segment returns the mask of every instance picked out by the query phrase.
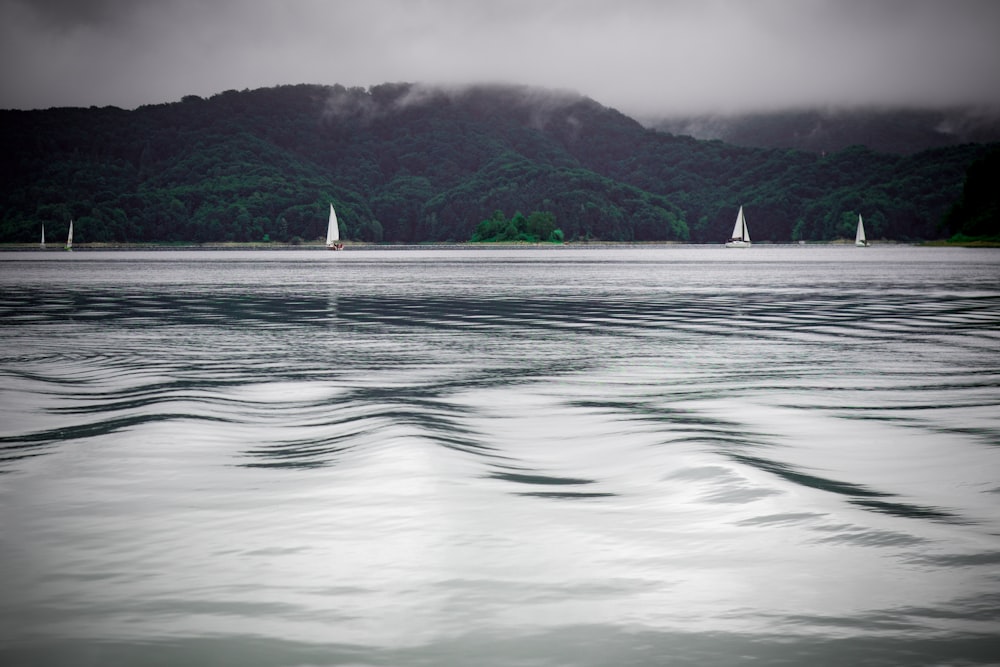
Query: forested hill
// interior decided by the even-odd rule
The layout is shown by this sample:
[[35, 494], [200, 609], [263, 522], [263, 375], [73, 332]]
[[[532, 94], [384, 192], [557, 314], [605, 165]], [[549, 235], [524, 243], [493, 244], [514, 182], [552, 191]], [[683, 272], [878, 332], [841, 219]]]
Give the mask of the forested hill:
[[738, 205], [744, 205], [754, 241], [826, 240], [853, 236], [857, 213], [863, 213], [870, 238], [909, 240], [942, 237], [941, 220], [961, 195], [967, 167], [990, 152], [987, 145], [968, 144], [901, 156], [855, 147], [823, 156], [806, 152], [746, 148], [648, 130], [632, 119], [577, 94], [509, 86], [482, 86], [450, 90], [407, 84], [385, 84], [368, 89], [299, 85], [221, 94], [127, 111], [112, 107], [0, 112], [0, 179], [0, 242], [34, 242], [43, 223], [50, 238], [59, 238], [73, 217], [77, 242], [314, 240], [324, 235], [329, 202], [335, 203], [347, 239], [390, 242], [465, 241], [493, 212], [551, 212], [567, 240], [720, 242], [729, 236]]
[[969, 143], [987, 143], [1000, 142], [1000, 110], [975, 107], [955, 107], [939, 109], [895, 108], [807, 109], [722, 115], [701, 115], [656, 117], [644, 119], [644, 125], [663, 131], [708, 140], [716, 139], [740, 146], [767, 148], [788, 148], [819, 153], [839, 151], [854, 145], [864, 145], [875, 151], [899, 154], [911, 154], [925, 150]]

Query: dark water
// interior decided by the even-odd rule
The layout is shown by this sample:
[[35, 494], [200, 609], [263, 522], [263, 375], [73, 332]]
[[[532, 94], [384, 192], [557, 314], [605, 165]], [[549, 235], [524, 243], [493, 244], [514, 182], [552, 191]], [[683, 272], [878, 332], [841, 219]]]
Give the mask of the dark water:
[[747, 250], [678, 247], [622, 249], [0, 253], [0, 663], [15, 665], [742, 665], [996, 665], [1000, 658], [1000, 251], [893, 247], [757, 247]]

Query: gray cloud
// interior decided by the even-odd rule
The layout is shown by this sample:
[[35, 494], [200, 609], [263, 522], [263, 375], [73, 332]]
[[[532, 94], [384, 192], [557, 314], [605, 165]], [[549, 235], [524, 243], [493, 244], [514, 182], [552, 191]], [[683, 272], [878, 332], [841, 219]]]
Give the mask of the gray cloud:
[[365, 87], [383, 82], [410, 81], [443, 84], [505, 82], [575, 90], [629, 113], [716, 112], [810, 106], [1000, 104], [1000, 2], [989, 0], [505, 0], [483, 3], [460, 0], [214, 0], [0, 0], [0, 108], [111, 104], [126, 107], [176, 100], [187, 94], [209, 95], [224, 90], [303, 82]]
[[56, 29], [68, 30], [81, 25], [96, 25], [116, 22], [118, 18], [129, 13], [134, 5], [127, 0], [99, 0], [95, 1], [53, 0], [14, 0], [4, 4], [20, 7], [22, 11], [26, 10], [34, 14], [41, 23]]

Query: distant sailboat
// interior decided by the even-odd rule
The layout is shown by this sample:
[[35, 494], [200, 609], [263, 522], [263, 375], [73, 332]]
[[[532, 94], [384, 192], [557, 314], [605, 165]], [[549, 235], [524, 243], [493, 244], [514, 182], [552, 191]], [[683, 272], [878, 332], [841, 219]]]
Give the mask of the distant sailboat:
[[41, 229], [41, 235], [40, 248], [44, 250], [46, 246], [45, 241], [45, 237], [44, 224], [42, 224]]
[[859, 213], [857, 228], [855, 245], [859, 247], [865, 247], [870, 246], [866, 239], [866, 236], [861, 215]]
[[71, 218], [69, 225], [67, 240], [65, 247], [65, 250], [72, 251], [73, 235], [73, 222]]
[[746, 248], [751, 246], [751, 242], [749, 233], [743, 211], [743, 207], [740, 206], [738, 214], [732, 234], [732, 237], [725, 244], [726, 247], [741, 248]]
[[335, 211], [332, 203], [330, 206], [330, 211], [326, 243], [326, 248], [330, 250], [343, 250], [344, 244], [339, 242], [339, 227]]

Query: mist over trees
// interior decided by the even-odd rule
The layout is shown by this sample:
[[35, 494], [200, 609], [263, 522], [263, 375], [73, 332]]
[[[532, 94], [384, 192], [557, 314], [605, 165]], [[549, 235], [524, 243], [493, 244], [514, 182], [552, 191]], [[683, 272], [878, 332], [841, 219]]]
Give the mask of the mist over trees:
[[848, 109], [806, 109], [720, 115], [680, 115], [644, 118], [645, 125], [665, 132], [748, 147], [793, 149], [819, 153], [840, 151], [855, 145], [864, 145], [875, 151], [906, 155], [934, 148], [940, 148], [967, 143], [1000, 143], [1000, 110], [977, 107], [955, 107], [934, 109], [861, 107]]
[[[968, 168], [989, 154], [990, 145], [964, 143], [900, 156], [855, 146], [824, 155], [796, 150], [743, 147], [652, 130], [610, 108], [575, 94], [513, 86], [482, 86], [450, 90], [409, 84], [386, 84], [368, 89], [302, 85], [223, 93], [128, 111], [112, 107], [0, 112], [0, 179], [0, 242], [36, 242], [42, 223], [49, 238], [59, 238], [73, 218], [76, 242], [134, 242], [311, 241], [324, 237], [329, 202], [336, 206], [344, 239], [375, 242], [498, 240], [512, 229], [525, 239], [550, 240], [557, 229], [565, 240], [722, 242], [729, 235], [738, 205], [744, 205], [754, 240], [779, 242], [852, 238], [858, 213], [863, 213], [869, 237], [908, 241], [942, 237], [949, 231], [941, 223], [961, 198]], [[479, 224], [495, 219], [499, 211], [505, 225], [491, 233]]]

